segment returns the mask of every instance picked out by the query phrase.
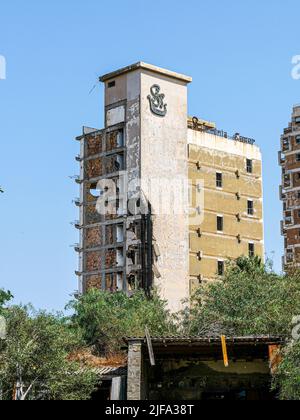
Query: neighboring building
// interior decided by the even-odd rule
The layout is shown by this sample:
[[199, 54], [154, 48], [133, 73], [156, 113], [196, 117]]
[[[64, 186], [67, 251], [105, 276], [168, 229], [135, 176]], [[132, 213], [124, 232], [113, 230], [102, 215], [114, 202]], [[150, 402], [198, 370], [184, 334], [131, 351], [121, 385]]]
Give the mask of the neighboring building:
[[276, 393], [271, 393], [271, 375], [276, 369], [280, 360], [279, 351], [285, 340], [279, 337], [245, 337], [227, 338], [227, 349], [229, 366], [225, 367], [223, 351], [220, 338], [206, 337], [199, 338], [195, 337], [163, 337], [159, 338], [152, 338], [152, 344], [154, 359], [149, 357], [149, 349], [146, 338], [131, 338], [127, 340], [128, 348], [127, 400], [178, 401], [221, 400], [269, 400], [276, 399]]
[[[244, 138], [237, 134], [231, 139], [227, 133], [216, 129], [214, 124], [195, 119], [189, 119], [188, 140], [189, 166], [189, 177], [192, 181], [194, 190], [204, 188], [204, 207], [198, 210], [203, 212], [203, 221], [201, 226], [193, 225], [193, 221], [190, 222], [190, 270], [191, 282], [194, 287], [204, 280], [209, 280], [224, 274], [225, 263], [227, 259], [235, 259], [242, 255], [264, 257], [264, 249], [262, 173], [262, 159], [260, 150], [251, 139]], [[203, 181], [197, 185], [198, 180]]]
[[[77, 158], [81, 166], [81, 174], [77, 181], [81, 187], [81, 197], [76, 201], [80, 209], [80, 220], [76, 225], [82, 234], [77, 250], [80, 256], [79, 279], [81, 293], [93, 287], [113, 291], [121, 290], [131, 293], [140, 288], [149, 291], [153, 285], [157, 286], [173, 311], [180, 309], [182, 300], [189, 298], [192, 289], [202, 281], [213, 279], [224, 273], [224, 260], [244, 255], [263, 255], [262, 175], [260, 150], [250, 140], [237, 134], [231, 139], [226, 133], [216, 130], [214, 124], [188, 118], [187, 85], [193, 80], [186, 76], [143, 63], [138, 63], [104, 76], [100, 79], [105, 85], [105, 129], [98, 130], [85, 127], [80, 137], [81, 153]], [[189, 182], [194, 187], [189, 190]]]
[[285, 269], [290, 265], [300, 266], [300, 105], [296, 105], [293, 109], [292, 117], [291, 121], [281, 137], [281, 150], [279, 153], [279, 163], [282, 168], [282, 184], [280, 187], [280, 197], [283, 202], [283, 220], [281, 223], [281, 230], [284, 237], [284, 244], [285, 254], [283, 258], [283, 268]]

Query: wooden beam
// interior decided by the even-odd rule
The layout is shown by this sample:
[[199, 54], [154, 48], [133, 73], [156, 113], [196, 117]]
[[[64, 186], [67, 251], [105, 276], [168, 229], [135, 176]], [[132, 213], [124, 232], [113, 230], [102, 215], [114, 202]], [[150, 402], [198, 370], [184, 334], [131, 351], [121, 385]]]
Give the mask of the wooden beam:
[[223, 357], [224, 361], [224, 365], [226, 368], [229, 367], [228, 353], [227, 348], [226, 338], [223, 334], [221, 337], [222, 347]]
[[151, 337], [148, 327], [146, 327], [145, 330], [146, 337], [148, 349], [150, 359], [150, 363], [153, 368], [156, 365], [155, 360], [153, 348]]

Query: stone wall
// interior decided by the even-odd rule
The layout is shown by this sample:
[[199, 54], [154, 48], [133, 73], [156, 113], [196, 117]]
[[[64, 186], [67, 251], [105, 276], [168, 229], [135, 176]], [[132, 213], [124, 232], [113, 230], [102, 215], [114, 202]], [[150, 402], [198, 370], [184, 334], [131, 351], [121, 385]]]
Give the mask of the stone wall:
[[128, 372], [127, 395], [127, 399], [131, 401], [138, 400], [136, 401], [142, 400], [143, 396], [142, 387], [143, 387], [142, 378], [143, 363], [142, 348], [142, 344], [137, 342], [138, 343], [132, 343], [129, 345], [128, 356]]

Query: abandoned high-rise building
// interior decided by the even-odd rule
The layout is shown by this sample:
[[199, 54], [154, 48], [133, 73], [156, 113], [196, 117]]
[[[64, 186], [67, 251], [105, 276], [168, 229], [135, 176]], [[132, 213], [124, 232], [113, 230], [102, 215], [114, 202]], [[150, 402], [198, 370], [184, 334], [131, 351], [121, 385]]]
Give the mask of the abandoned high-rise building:
[[300, 265], [300, 105], [296, 105], [293, 109], [291, 121], [281, 137], [281, 149], [279, 153], [279, 163], [282, 168], [282, 184], [280, 187], [280, 196], [283, 203], [283, 220], [281, 223], [281, 230], [284, 237], [284, 244], [285, 254], [283, 258], [283, 267], [285, 270], [288, 266], [295, 265]]
[[80, 256], [80, 266], [78, 272], [81, 293], [93, 288], [131, 293], [140, 288], [148, 291], [155, 285], [174, 311], [180, 309], [182, 301], [188, 299], [193, 289], [201, 282], [214, 279], [224, 274], [225, 260], [243, 255], [264, 256], [263, 235], [262, 170], [260, 150], [251, 139], [217, 130], [215, 124], [195, 118], [188, 118], [187, 85], [193, 80], [189, 77], [143, 63], [138, 63], [101, 77], [105, 87], [105, 128], [100, 130], [84, 127], [83, 134], [79, 137], [81, 152], [77, 158], [81, 167], [81, 174], [77, 181], [80, 185], [81, 195], [77, 203], [80, 209], [80, 220], [76, 227], [80, 230], [80, 243], [77, 249]]

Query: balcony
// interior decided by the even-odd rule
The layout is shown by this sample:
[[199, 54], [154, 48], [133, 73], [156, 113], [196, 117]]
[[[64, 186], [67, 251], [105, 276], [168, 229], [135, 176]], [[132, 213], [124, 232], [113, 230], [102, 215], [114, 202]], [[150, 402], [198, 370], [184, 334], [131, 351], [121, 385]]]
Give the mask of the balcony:
[[285, 155], [284, 157], [281, 151], [279, 151], [278, 154], [278, 158], [279, 166], [281, 166], [285, 165], [286, 161]]
[[82, 204], [81, 199], [80, 201], [80, 197], [79, 199], [78, 197], [74, 199], [73, 202], [77, 207], [80, 207]]
[[291, 176], [290, 174], [286, 174], [285, 176], [284, 174], [283, 181], [283, 187], [284, 189], [291, 188], [292, 184], [291, 180]]
[[292, 127], [291, 126], [289, 127], [284, 129], [284, 133], [285, 135], [293, 133], [292, 132]]
[[282, 140], [282, 152], [287, 152], [291, 150], [291, 146], [289, 138], [285, 138], [283, 139]]
[[82, 160], [81, 155], [77, 155], [75, 158], [75, 159], [77, 162], [81, 162]]
[[293, 250], [287, 250], [285, 257], [286, 264], [292, 264], [294, 261], [294, 254]]
[[285, 200], [287, 199], [287, 195], [283, 192], [283, 188], [281, 185], [279, 188], [279, 194], [280, 200], [284, 201]]
[[284, 224], [285, 226], [289, 226], [293, 224], [293, 221], [292, 216], [287, 216], [289, 217], [285, 217], [284, 220]]
[[281, 228], [281, 235], [284, 236], [287, 234], [287, 230], [286, 230], [284, 225], [284, 221], [282, 221], [280, 222]]

